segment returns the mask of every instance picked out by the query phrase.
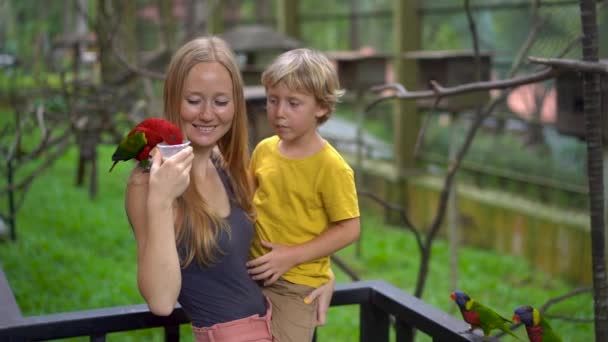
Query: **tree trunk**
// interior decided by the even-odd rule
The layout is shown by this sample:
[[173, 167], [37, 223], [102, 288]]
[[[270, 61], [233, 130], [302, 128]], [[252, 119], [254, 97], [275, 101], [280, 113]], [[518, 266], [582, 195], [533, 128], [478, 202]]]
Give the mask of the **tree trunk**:
[[175, 48], [176, 36], [176, 21], [173, 15], [173, 1], [169, 0], [158, 0], [159, 13], [161, 26], [160, 28], [163, 46], [172, 52]]
[[103, 84], [113, 84], [120, 83], [126, 71], [117, 58], [114, 53], [114, 47], [131, 63], [136, 64], [136, 55], [137, 47], [135, 33], [135, 27], [136, 9], [135, 2], [129, 1], [122, 2], [115, 0], [98, 0], [96, 30], [100, 52], [100, 56], [102, 80]]
[[[592, 251], [595, 327], [595, 341], [608, 341], [608, 286], [606, 274], [604, 218], [603, 178], [602, 123], [600, 113], [600, 75], [596, 73], [584, 73], [584, 112], [586, 128], [587, 154], [587, 166], [590, 203], [591, 229], [591, 247]], [[598, 62], [598, 34], [596, 6], [596, 0], [581, 0], [580, 4], [583, 39], [583, 60]]]
[[200, 1], [196, 0], [186, 0], [184, 4], [186, 11], [186, 17], [184, 23], [184, 28], [185, 32], [184, 41], [188, 41], [194, 38], [197, 34], [199, 22], [198, 17], [199, 10], [197, 4]]
[[350, 50], [357, 50], [360, 48], [359, 29], [359, 10], [358, 1], [356, 0], [351, 2], [350, 9], [350, 21], [349, 19], [350, 25], [349, 30]]

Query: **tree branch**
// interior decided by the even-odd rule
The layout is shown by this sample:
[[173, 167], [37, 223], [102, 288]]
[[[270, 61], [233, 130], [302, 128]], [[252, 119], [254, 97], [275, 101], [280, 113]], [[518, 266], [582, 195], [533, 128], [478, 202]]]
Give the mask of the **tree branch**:
[[449, 97], [477, 91], [485, 91], [495, 89], [502, 89], [513, 88], [522, 85], [539, 82], [555, 77], [559, 71], [552, 68], [547, 68], [540, 71], [530, 74], [511, 78], [503, 80], [499, 80], [475, 82], [451, 87], [443, 87], [436, 82], [432, 90], [408, 91], [404, 94], [398, 95], [394, 94], [377, 98], [366, 106], [365, 111], [368, 112], [379, 103], [391, 99], [409, 100], [439, 97]]
[[414, 235], [418, 246], [420, 250], [424, 249], [422, 239], [420, 233], [412, 223], [408, 216], [406, 211], [401, 207], [390, 203], [382, 199], [374, 193], [368, 191], [362, 190], [358, 190], [358, 195], [367, 197], [371, 199], [382, 206], [386, 209], [400, 213], [400, 218], [406, 229], [411, 231]]
[[601, 73], [608, 74], [608, 63], [600, 62], [593, 62], [577, 60], [558, 58], [545, 58], [529, 56], [528, 58], [531, 63], [546, 65], [557, 69], [561, 69], [568, 70], [586, 72]]
[[153, 71], [139, 67], [129, 62], [127, 58], [112, 44], [112, 50], [114, 54], [122, 65], [131, 72], [142, 76], [158, 80], [164, 80], [166, 75]]

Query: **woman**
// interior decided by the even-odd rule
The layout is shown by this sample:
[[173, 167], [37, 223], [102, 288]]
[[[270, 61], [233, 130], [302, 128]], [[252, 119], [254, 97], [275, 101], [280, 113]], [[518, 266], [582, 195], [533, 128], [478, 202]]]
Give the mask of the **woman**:
[[[176, 124], [190, 141], [192, 145], [166, 160], [161, 160], [160, 153], [155, 153], [149, 174], [140, 168], [133, 169], [126, 191], [126, 211], [137, 241], [138, 261], [138, 286], [151, 311], [158, 315], [169, 315], [178, 300], [192, 321], [196, 341], [272, 341], [269, 324], [272, 309], [258, 286], [248, 275], [246, 263], [253, 232], [254, 209], [252, 202], [252, 187], [248, 173], [248, 134], [242, 78], [233, 54], [225, 42], [215, 37], [206, 37], [189, 41], [175, 53], [167, 71], [164, 87], [164, 118]], [[327, 309], [332, 284], [314, 291], [311, 298], [323, 294], [324, 304], [319, 312]]]

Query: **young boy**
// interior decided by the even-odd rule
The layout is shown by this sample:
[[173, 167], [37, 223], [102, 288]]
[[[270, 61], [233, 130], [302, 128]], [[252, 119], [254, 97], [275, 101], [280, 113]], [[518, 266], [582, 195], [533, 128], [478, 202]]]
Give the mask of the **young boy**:
[[295, 49], [282, 54], [262, 74], [262, 83], [266, 90], [268, 120], [276, 135], [260, 142], [254, 150], [250, 164], [256, 187], [254, 202], [257, 211], [256, 232], [251, 250], [252, 259], [248, 263], [253, 279], [263, 282], [263, 292], [271, 300], [274, 312], [272, 326], [273, 335], [281, 342], [311, 341], [316, 325], [324, 323], [324, 317], [317, 317], [318, 300], [310, 302], [306, 296], [314, 289], [326, 283], [332, 275], [330, 267], [330, 255], [358, 239], [360, 231], [359, 211], [353, 171], [340, 155], [317, 131], [318, 126], [328, 120], [342, 94], [336, 72], [331, 63], [322, 53], [308, 49]]

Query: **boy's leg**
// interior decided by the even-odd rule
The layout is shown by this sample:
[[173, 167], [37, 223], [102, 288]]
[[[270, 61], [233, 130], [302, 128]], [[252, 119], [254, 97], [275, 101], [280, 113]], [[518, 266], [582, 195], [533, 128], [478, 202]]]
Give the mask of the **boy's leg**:
[[264, 293], [271, 301], [273, 311], [271, 325], [273, 335], [278, 342], [311, 342], [314, 333], [318, 302], [316, 298], [311, 304], [306, 304], [303, 299], [315, 289], [308, 286], [292, 283], [280, 278], [277, 282], [270, 286], [262, 288]]

